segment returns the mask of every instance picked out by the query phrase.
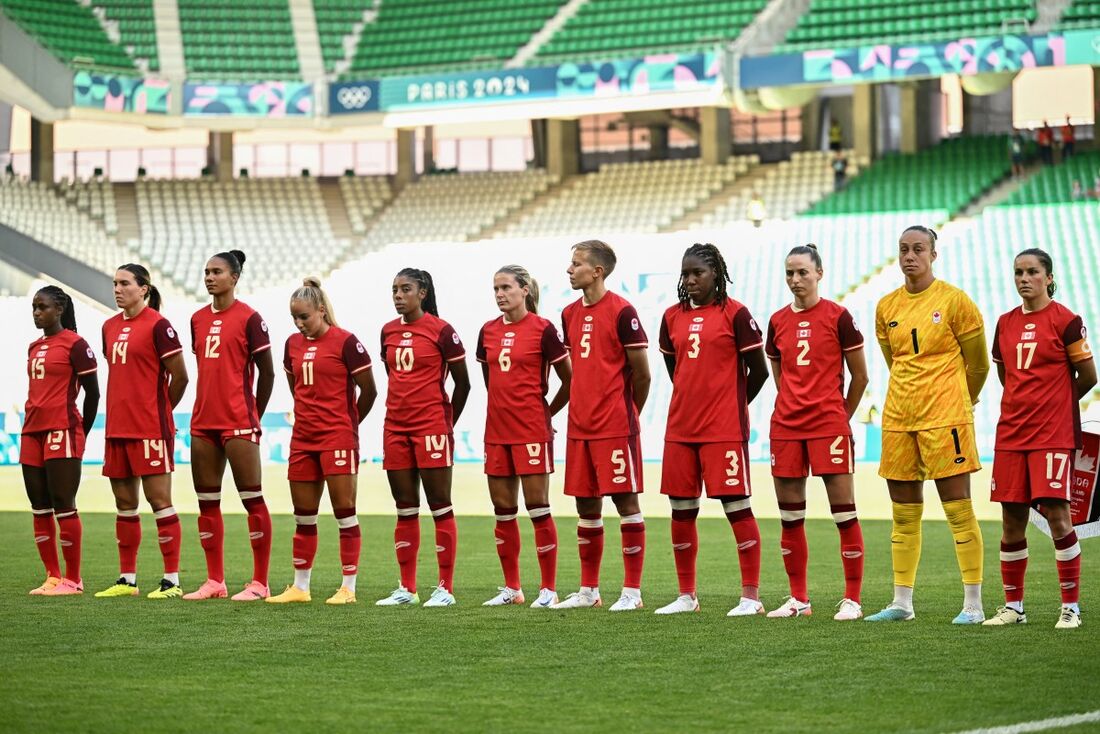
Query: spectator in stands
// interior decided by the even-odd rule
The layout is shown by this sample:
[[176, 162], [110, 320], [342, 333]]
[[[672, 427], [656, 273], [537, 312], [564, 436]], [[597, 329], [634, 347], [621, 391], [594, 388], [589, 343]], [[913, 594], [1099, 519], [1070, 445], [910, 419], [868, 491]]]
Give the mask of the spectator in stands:
[[1053, 131], [1048, 121], [1044, 120], [1043, 125], [1037, 132], [1036, 137], [1041, 160], [1044, 165], [1053, 165], [1053, 141], [1054, 143]]
[[753, 192], [747, 207], [746, 216], [757, 228], [761, 227], [766, 215], [766, 209], [763, 200], [758, 192]]
[[842, 149], [843, 137], [842, 129], [838, 120], [833, 117], [829, 131], [829, 146], [831, 151], [839, 151]]
[[1014, 178], [1019, 178], [1023, 173], [1023, 167], [1025, 148], [1025, 142], [1023, 137], [1019, 131], [1016, 131], [1009, 140], [1009, 149], [1012, 166], [1012, 174]]
[[837, 150], [831, 164], [832, 169], [834, 173], [834, 191], [840, 191], [846, 186], [846, 171], [848, 166], [848, 162], [842, 151]]
[[1086, 192], [1084, 190], [1080, 181], [1075, 179], [1072, 184], [1071, 198], [1074, 200], [1078, 200], [1084, 198]]
[[1065, 119], [1065, 124], [1061, 127], [1062, 155], [1062, 160], [1064, 161], [1075, 155], [1075, 131], [1068, 114]]

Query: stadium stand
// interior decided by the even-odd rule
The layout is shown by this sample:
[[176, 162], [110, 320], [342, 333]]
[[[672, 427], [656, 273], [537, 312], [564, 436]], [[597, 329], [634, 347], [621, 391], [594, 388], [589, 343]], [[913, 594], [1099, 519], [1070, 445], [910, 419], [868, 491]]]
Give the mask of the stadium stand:
[[344, 176], [339, 179], [339, 186], [351, 228], [356, 235], [364, 235], [367, 231], [369, 222], [378, 215], [392, 197], [392, 192], [386, 177], [356, 177]]
[[1066, 30], [1082, 28], [1092, 28], [1100, 26], [1100, 3], [1095, 0], [1074, 0], [1064, 12], [1060, 20], [1055, 26], [1055, 30]]
[[75, 67], [99, 67], [131, 70], [135, 68], [134, 62], [122, 47], [111, 40], [89, 6], [69, 0], [54, 0], [46, 4], [39, 0], [0, 0], [0, 9], [62, 61]]
[[332, 72], [337, 62], [345, 58], [347, 54], [344, 44], [344, 39], [352, 34], [354, 25], [363, 21], [365, 12], [374, 7], [374, 0], [312, 0], [320, 44], [326, 72]]
[[59, 191], [66, 202], [76, 207], [78, 211], [84, 212], [92, 219], [100, 222], [107, 234], [113, 235], [118, 233], [118, 222], [114, 194], [114, 188], [110, 182], [98, 180], [83, 182], [75, 182], [61, 187]]
[[101, 12], [106, 20], [117, 24], [120, 37], [120, 43], [133, 59], [146, 59], [150, 70], [155, 71], [159, 70], [159, 64], [154, 13], [152, 0], [94, 0], [93, 5], [97, 12]]
[[1100, 186], [1100, 151], [1088, 151], [1076, 155], [1056, 166], [1048, 166], [1041, 169], [1033, 175], [1006, 200], [1010, 204], [1033, 204], [1049, 202], [1070, 202], [1073, 198], [1073, 181], [1079, 182], [1082, 190], [1082, 199], [1091, 190], [1093, 197], [1100, 196], [1096, 191]]
[[237, 0], [231, 4], [215, 0], [177, 0], [186, 68], [189, 74], [222, 80], [237, 79], [293, 79], [299, 77], [299, 65], [289, 7], [287, 0]]
[[565, 59], [590, 58], [595, 55], [643, 50], [647, 53], [712, 49], [718, 43], [734, 40], [767, 4], [765, 0], [589, 0], [540, 50], [537, 58], [544, 61]]
[[922, 208], [956, 213], [1008, 174], [1010, 167], [1004, 136], [949, 138], [932, 147], [911, 155], [893, 153], [887, 154], [835, 195], [822, 200], [807, 213], [826, 214], [905, 210], [915, 201], [921, 202]]
[[[785, 43], [776, 49], [777, 53], [796, 51], [808, 48], [830, 48], [884, 43], [928, 41], [966, 36], [998, 35], [1006, 22], [1023, 20], [1034, 22], [1038, 16], [1033, 0], [938, 0], [931, 4], [906, 3], [895, 0], [872, 0], [866, 3], [855, 0], [811, 0], [809, 12], [801, 16], [796, 26], [788, 33]], [[930, 17], [936, 18], [934, 23], [929, 22]]]
[[422, 67], [447, 66], [454, 68], [473, 65], [486, 66], [498, 65], [512, 57], [558, 10], [563, 3], [558, 0], [389, 0], [381, 5], [377, 19], [364, 28], [350, 69], [352, 73], [377, 73]]

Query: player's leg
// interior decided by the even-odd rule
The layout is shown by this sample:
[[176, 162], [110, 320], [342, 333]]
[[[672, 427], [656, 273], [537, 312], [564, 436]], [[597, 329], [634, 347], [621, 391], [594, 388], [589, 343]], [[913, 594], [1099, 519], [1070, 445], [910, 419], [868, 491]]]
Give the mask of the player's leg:
[[193, 432], [191, 446], [191, 472], [199, 506], [198, 527], [200, 543], [205, 555], [207, 574], [206, 581], [195, 591], [184, 595], [185, 600], [198, 600], [227, 597], [224, 573], [224, 525], [220, 507], [222, 480], [226, 463], [226, 454], [217, 436], [203, 435]]
[[579, 589], [550, 608], [557, 609], [588, 608], [602, 605], [599, 589], [599, 578], [605, 539], [602, 512], [603, 499], [601, 495], [591, 449], [592, 442], [581, 439], [567, 439], [567, 448], [565, 472], [565, 494], [574, 497], [578, 514], [577, 537], [581, 576]]
[[520, 583], [519, 558], [521, 541], [517, 519], [520, 481], [518, 476], [489, 475], [487, 479], [490, 497], [494, 510], [495, 519], [494, 534], [496, 548], [503, 574], [505, 586], [499, 588], [499, 593], [484, 603], [483, 606], [498, 606], [523, 603], [523, 596]]
[[854, 484], [854, 475], [850, 473], [823, 476], [832, 515], [840, 536], [840, 552], [845, 581], [845, 596], [838, 605], [839, 609], [833, 618], [839, 621], [853, 620], [862, 617], [861, 600], [861, 592], [864, 564], [864, 541], [856, 510]]
[[[335, 518], [339, 529], [339, 551], [341, 564], [342, 580], [340, 589], [325, 602], [331, 605], [342, 605], [356, 602], [356, 587], [358, 568], [361, 550], [361, 531], [358, 523], [356, 507], [357, 487], [357, 474], [334, 474], [329, 472], [336, 467], [326, 467], [325, 477]], [[347, 450], [352, 456], [351, 465], [356, 471], [358, 459], [354, 450]]]
[[697, 596], [697, 572], [698, 538], [697, 521], [702, 491], [702, 471], [699, 455], [699, 445], [665, 441], [662, 466], [661, 492], [669, 497], [671, 508], [670, 532], [678, 583], [679, 595], [674, 601], [656, 610], [657, 614], [687, 613], [700, 610]]
[[140, 518], [138, 511], [140, 480], [135, 476], [119, 476], [120, 472], [128, 469], [124, 452], [118, 446], [112, 447], [112, 440], [108, 438], [105, 450], [104, 474], [109, 478], [116, 507], [116, 537], [119, 559], [120, 577], [116, 583], [104, 590], [96, 593], [96, 597], [136, 596], [138, 592], [136, 580], [136, 563], [142, 535]]
[[[396, 509], [396, 521], [394, 533], [394, 546], [399, 569], [399, 585], [390, 595], [376, 602], [380, 606], [399, 606], [420, 604], [417, 590], [417, 562], [421, 538], [419, 517], [420, 501], [420, 475], [415, 468], [387, 469], [387, 478]], [[386, 462], [391, 461], [391, 453], [387, 446]]]
[[[44, 583], [29, 592], [33, 595], [39, 595], [60, 583], [61, 575], [57, 546], [57, 537], [53, 506], [50, 496], [44, 460], [41, 466], [34, 466], [23, 463], [22, 468], [25, 490], [32, 509], [32, 523], [35, 544], [46, 573], [46, 579]], [[23, 436], [23, 443], [35, 439], [31, 436]]]
[[458, 531], [451, 500], [452, 466], [436, 468], [420, 468], [420, 474], [428, 503], [431, 510], [435, 527], [435, 537], [439, 582], [425, 606], [430, 607], [449, 606], [455, 604], [453, 581], [457, 547]]
[[171, 493], [172, 473], [160, 473], [141, 476], [142, 488], [146, 499], [153, 510], [157, 528], [158, 544], [162, 557], [164, 571], [159, 588], [149, 593], [148, 598], [163, 599], [182, 597], [179, 575], [180, 560], [182, 541], [182, 530], [179, 518], [172, 504]]
[[923, 482], [925, 474], [915, 433], [884, 430], [882, 437], [881, 456], [879, 474], [886, 480], [892, 506], [891, 552], [894, 584], [893, 600], [883, 610], [864, 619], [870, 622], [913, 620], [913, 591], [922, 546], [921, 521], [923, 513]]
[[984, 622], [984, 626], [1000, 626], [1026, 623], [1027, 619], [1024, 610], [1024, 600], [1025, 578], [1029, 555], [1026, 533], [1031, 507], [1025, 502], [1008, 501], [1004, 499], [997, 500], [998, 493], [1004, 486], [1004, 481], [997, 481], [999, 474], [1003, 474], [1004, 459], [1003, 452], [997, 452], [994, 471], [994, 499], [1001, 502], [1002, 516], [1002, 535], [1000, 543], [1000, 567], [1005, 604], [997, 610], [996, 614]]
[[1081, 623], [1079, 604], [1079, 590], [1081, 571], [1081, 548], [1072, 521], [1069, 501], [1049, 498], [1041, 498], [1040, 502], [1046, 516], [1053, 537], [1062, 604], [1059, 620], [1055, 625], [1057, 629], [1069, 629], [1079, 627]]
[[[521, 475], [524, 503], [533, 526], [536, 553], [540, 569], [540, 589], [538, 597], [532, 604], [532, 608], [548, 608], [559, 601], [556, 591], [556, 581], [558, 546], [557, 528], [550, 507], [550, 473]], [[553, 466], [551, 458], [547, 466]]]
[[610, 496], [620, 516], [621, 547], [624, 566], [624, 580], [620, 597], [608, 610], [614, 612], [635, 610], [643, 607], [641, 589], [646, 543], [645, 525], [638, 497], [643, 490], [640, 442], [637, 436], [594, 442], [593, 453], [597, 474], [597, 481], [602, 493]]
[[789, 581], [790, 596], [786, 601], [767, 615], [771, 618], [780, 618], [811, 615], [812, 610], [809, 598], [807, 577], [808, 561], [808, 548], [805, 530], [806, 502], [806, 479], [772, 476], [781, 518], [781, 552], [785, 570]]
[[292, 452], [291, 464], [288, 470], [289, 484], [295, 522], [295, 529], [292, 541], [292, 560], [294, 568], [294, 580], [282, 593], [268, 597], [265, 601], [269, 603], [294, 603], [311, 601], [311, 576], [318, 545], [318, 517], [320, 501], [325, 486], [317, 452]]
[[251, 548], [253, 555], [253, 567], [252, 580], [239, 592], [232, 597], [234, 601], [252, 601], [266, 598], [270, 594], [268, 585], [272, 537], [272, 520], [262, 492], [262, 473], [258, 435], [252, 437], [234, 438], [227, 441], [224, 449], [240, 499], [247, 513], [247, 523]]
[[720, 500], [735, 539], [741, 576], [741, 595], [738, 603], [726, 616], [751, 616], [765, 613], [759, 594], [761, 559], [761, 543], [759, 527], [751, 506], [751, 480], [747, 458], [747, 446], [744, 442], [705, 444], [701, 450], [704, 481], [708, 496]]
[[81, 477], [81, 458], [68, 458], [49, 460], [45, 462], [47, 485], [57, 524], [61, 551], [65, 561], [65, 572], [61, 583], [49, 590], [48, 595], [62, 595], [83, 593], [81, 574], [82, 524], [76, 509], [76, 497]]

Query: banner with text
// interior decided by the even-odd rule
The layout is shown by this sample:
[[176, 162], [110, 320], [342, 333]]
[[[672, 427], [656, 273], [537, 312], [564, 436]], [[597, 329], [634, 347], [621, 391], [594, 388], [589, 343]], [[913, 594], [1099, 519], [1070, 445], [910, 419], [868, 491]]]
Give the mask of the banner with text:
[[272, 118], [313, 116], [313, 85], [297, 82], [266, 82], [246, 84], [200, 83], [188, 82], [183, 87], [183, 114], [190, 116], [247, 116]]

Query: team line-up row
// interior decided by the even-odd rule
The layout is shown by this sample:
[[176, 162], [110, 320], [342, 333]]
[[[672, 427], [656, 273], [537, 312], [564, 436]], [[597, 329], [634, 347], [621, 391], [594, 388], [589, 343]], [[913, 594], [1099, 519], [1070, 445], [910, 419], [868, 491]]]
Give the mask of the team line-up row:
[[[283, 366], [295, 404], [288, 477], [295, 518], [292, 583], [275, 596], [267, 588], [272, 526], [261, 488], [259, 435], [274, 379], [267, 324], [234, 294], [246, 257], [236, 249], [209, 258], [204, 280], [213, 302], [193, 314], [189, 330], [197, 365], [191, 467], [199, 504], [199, 538], [206, 557], [207, 581], [186, 595], [178, 580], [182, 528], [170, 500], [175, 428], [171, 414], [189, 384], [178, 334], [159, 312], [160, 296], [143, 265], [125, 264], [115, 273], [114, 292], [120, 312], [102, 325], [102, 353], [107, 361], [105, 473], [116, 497], [120, 578], [96, 597], [137, 596], [136, 559], [140, 542], [139, 487], [154, 511], [165, 574], [150, 599], [226, 597], [220, 489], [227, 462], [246, 510], [254, 561], [253, 577], [234, 601], [309, 602], [321, 494], [327, 487], [339, 530], [342, 584], [327, 604], [354, 604], [361, 539], [355, 507], [359, 425], [377, 398], [369, 352], [357, 337], [337, 325], [334, 309], [318, 280], [309, 277], [291, 296], [290, 313], [297, 330], [284, 345]], [[903, 231], [897, 246], [904, 284], [877, 304], [875, 336], [889, 369], [880, 469], [892, 495], [894, 599], [866, 621], [913, 620], [913, 589], [920, 552], [924, 480], [934, 480], [950, 525], [965, 590], [957, 624], [1005, 625], [1026, 622], [1023, 605], [1028, 507], [1041, 505], [1053, 531], [1062, 601], [1057, 627], [1079, 627], [1080, 548], [1068, 513], [1073, 451], [1080, 446], [1079, 400], [1097, 381], [1082, 319], [1056, 301], [1052, 259], [1043, 250], [1024, 250], [1014, 260], [1014, 279], [1022, 303], [997, 321], [991, 352], [1004, 388], [993, 469], [992, 498], [1003, 506], [1001, 568], [1006, 602], [987, 620], [981, 597], [983, 541], [970, 501], [970, 474], [979, 469], [972, 412], [990, 368], [981, 313], [963, 291], [935, 278], [936, 232], [916, 225]], [[850, 419], [868, 382], [862, 336], [847, 310], [817, 293], [824, 267], [816, 245], [793, 247], [784, 264], [793, 301], [770, 318], [766, 332], [726, 290], [731, 277], [718, 247], [696, 243], [683, 256], [677, 296], [662, 317], [658, 341], [672, 386], [660, 490], [669, 497], [679, 596], [656, 613], [696, 612], [697, 517], [702, 495], [721, 501], [735, 537], [743, 589], [730, 617], [766, 613], [759, 599], [761, 543], [750, 502], [748, 406], [771, 374], [778, 389], [770, 430], [773, 480], [782, 516], [781, 548], [791, 594], [769, 617], [809, 616], [805, 519], [807, 475], [822, 477], [839, 533], [846, 591], [834, 619], [860, 619], [864, 546], [855, 506]], [[503, 266], [493, 277], [499, 316], [481, 327], [475, 352], [487, 391], [485, 466], [504, 584], [486, 606], [526, 603], [519, 580], [519, 493], [533, 524], [541, 579], [533, 608], [567, 609], [600, 606], [599, 576], [604, 547], [603, 497], [610, 497], [620, 517], [624, 586], [611, 611], [640, 610], [646, 531], [638, 500], [642, 487], [638, 415], [649, 393], [648, 338], [632, 305], [604, 285], [618, 261], [610, 245], [593, 239], [573, 245], [567, 271], [571, 287], [583, 294], [561, 313], [561, 330], [538, 314], [538, 284], [522, 266]], [[433, 279], [424, 270], [405, 268], [392, 281], [396, 318], [381, 329], [381, 359], [388, 376], [382, 456], [397, 514], [394, 541], [401, 582], [379, 606], [416, 606], [421, 484], [434, 521], [439, 582], [423, 606], [452, 606], [457, 529], [450, 500], [453, 432], [471, 389], [462, 340], [438, 314]], [[29, 390], [20, 456], [47, 580], [31, 594], [80, 595], [80, 522], [76, 507], [84, 439], [99, 404], [95, 351], [77, 334], [72, 302], [63, 290], [49, 285], [33, 296], [34, 324], [44, 332], [28, 352]], [[568, 405], [564, 490], [577, 501], [580, 589], [562, 599], [556, 592], [558, 535], [549, 507], [549, 474], [554, 471], [552, 417]], [[560, 385], [550, 396], [549, 372], [555, 371]]]

